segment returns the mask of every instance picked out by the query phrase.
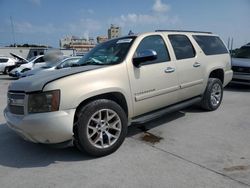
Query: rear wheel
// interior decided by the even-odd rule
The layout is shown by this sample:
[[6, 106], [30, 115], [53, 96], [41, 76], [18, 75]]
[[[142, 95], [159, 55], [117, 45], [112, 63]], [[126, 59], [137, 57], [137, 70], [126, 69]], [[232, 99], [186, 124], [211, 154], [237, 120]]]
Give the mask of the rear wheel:
[[202, 99], [201, 103], [201, 107], [206, 110], [211, 111], [215, 110], [220, 106], [223, 96], [223, 88], [222, 83], [219, 79], [215, 78], [209, 78], [207, 86]]
[[107, 155], [117, 150], [123, 142], [126, 136], [127, 132], [127, 117], [124, 111], [118, 104], [113, 101], [105, 99], [101, 99], [89, 103], [80, 110], [78, 114], [78, 120], [75, 129], [74, 127], [75, 137], [75, 144], [77, 148], [93, 156], [98, 156], [96, 157]]

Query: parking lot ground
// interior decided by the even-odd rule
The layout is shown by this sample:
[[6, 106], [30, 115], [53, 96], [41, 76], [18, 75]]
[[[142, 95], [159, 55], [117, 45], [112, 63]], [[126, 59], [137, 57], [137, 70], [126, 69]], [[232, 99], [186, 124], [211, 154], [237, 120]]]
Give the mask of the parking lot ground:
[[231, 86], [225, 88], [223, 103], [219, 109], [213, 112], [206, 112], [201, 110], [196, 106], [191, 107], [178, 112], [166, 115], [156, 120], [140, 125], [134, 125], [130, 126], [128, 135], [122, 146], [115, 153], [105, 157], [99, 158], [91, 158], [79, 152], [74, 148], [57, 149], [52, 147], [31, 143], [24, 141], [20, 138], [6, 126], [2, 112], [6, 104], [6, 93], [8, 85], [13, 80], [4, 75], [0, 75], [0, 187], [12, 187], [101, 187], [134, 187], [200, 187], [227, 187], [250, 187], [250, 91], [250, 87], [242, 86]]

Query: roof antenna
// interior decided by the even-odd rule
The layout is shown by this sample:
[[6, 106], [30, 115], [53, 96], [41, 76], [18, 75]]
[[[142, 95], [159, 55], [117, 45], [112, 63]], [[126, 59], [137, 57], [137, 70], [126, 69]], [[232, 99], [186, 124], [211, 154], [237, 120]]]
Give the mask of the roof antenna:
[[15, 35], [14, 26], [12, 18], [12, 16], [10, 16], [11, 26], [12, 31], [12, 35], [14, 43], [14, 47], [16, 47], [16, 42]]

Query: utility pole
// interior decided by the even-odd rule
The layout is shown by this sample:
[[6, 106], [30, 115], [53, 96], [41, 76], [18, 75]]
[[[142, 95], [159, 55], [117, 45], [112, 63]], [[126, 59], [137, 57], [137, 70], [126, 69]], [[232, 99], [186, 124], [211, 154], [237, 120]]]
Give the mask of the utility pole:
[[11, 15], [10, 18], [11, 24], [12, 34], [14, 45], [15, 47], [16, 45], [16, 43], [15, 34], [13, 21]]
[[230, 49], [230, 37], [228, 37], [227, 46], [228, 49]]
[[231, 52], [233, 49], [233, 44], [234, 40], [233, 42], [233, 36], [231, 39]]

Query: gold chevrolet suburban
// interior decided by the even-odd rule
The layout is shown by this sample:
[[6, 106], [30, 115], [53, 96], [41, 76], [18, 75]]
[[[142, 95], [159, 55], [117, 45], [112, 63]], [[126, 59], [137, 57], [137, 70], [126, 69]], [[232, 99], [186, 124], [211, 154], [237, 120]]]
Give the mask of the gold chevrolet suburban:
[[25, 139], [36, 143], [53, 144], [71, 141], [82, 151], [94, 156], [100, 156], [107, 155], [117, 150], [126, 137], [128, 125], [134, 122], [141, 123], [153, 119], [169, 112], [179, 110], [195, 103], [200, 103], [201, 107], [209, 111], [215, 110], [220, 106], [223, 95], [223, 87], [232, 80], [231, 60], [228, 50], [218, 36], [208, 32], [163, 30], [158, 30], [154, 32], [116, 38], [100, 44], [87, 54], [79, 61], [77, 66], [45, 72], [15, 81], [10, 84], [8, 91], [8, 103], [4, 113], [8, 126]]

